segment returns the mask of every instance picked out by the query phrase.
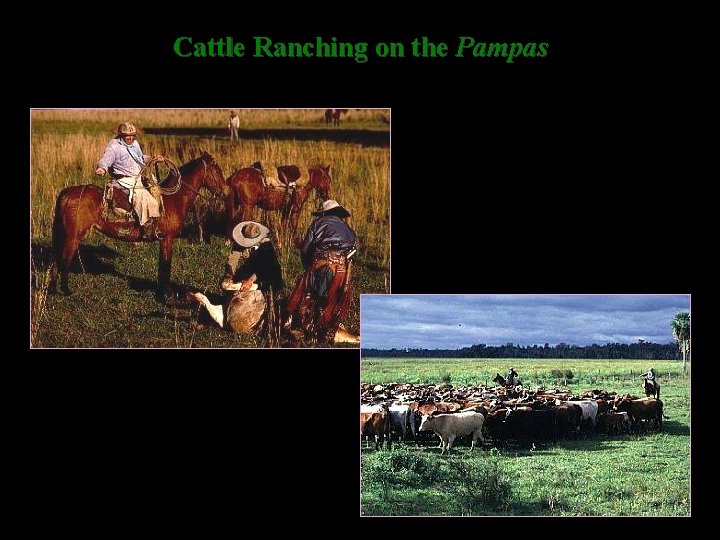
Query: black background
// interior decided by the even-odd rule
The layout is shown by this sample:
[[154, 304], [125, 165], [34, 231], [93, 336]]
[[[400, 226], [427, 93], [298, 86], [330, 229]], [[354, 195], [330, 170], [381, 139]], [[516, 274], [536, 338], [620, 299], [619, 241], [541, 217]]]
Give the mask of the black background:
[[[692, 293], [695, 313], [706, 255], [684, 245], [706, 228], [686, 166], [688, 140], [675, 87], [684, 73], [674, 57], [635, 53], [649, 31], [620, 18], [572, 11], [553, 17], [518, 10], [506, 19], [416, 12], [408, 23], [393, 22], [375, 13], [334, 14], [229, 12], [213, 5], [196, 6], [172, 22], [165, 12], [128, 15], [129, 6], [121, 5], [89, 22], [47, 21], [27, 28], [46, 47], [25, 52], [27, 70], [17, 82], [29, 109], [78, 107], [211, 108], [391, 108], [391, 284], [393, 293]], [[92, 522], [128, 532], [147, 519], [142, 532], [244, 530], [246, 518], [261, 519], [269, 533], [284, 525], [284, 519], [324, 531], [357, 524], [361, 534], [370, 534], [378, 523], [400, 531], [408, 520], [360, 520], [357, 430], [352, 411], [357, 410], [359, 359], [357, 350], [97, 351], [33, 351], [21, 389], [31, 412], [29, 500], [58, 526], [90, 530]], [[544, 41], [550, 44], [546, 59], [519, 59], [513, 64], [482, 58], [369, 59], [364, 65], [349, 59], [180, 59], [171, 52], [174, 39], [185, 34], [200, 42], [229, 35], [249, 45], [253, 35], [266, 35], [277, 41], [308, 41], [319, 35], [346, 41], [409, 41], [422, 36], [453, 46], [463, 34], [481, 41]], [[456, 526], [470, 527], [471, 521], [455, 521]]]

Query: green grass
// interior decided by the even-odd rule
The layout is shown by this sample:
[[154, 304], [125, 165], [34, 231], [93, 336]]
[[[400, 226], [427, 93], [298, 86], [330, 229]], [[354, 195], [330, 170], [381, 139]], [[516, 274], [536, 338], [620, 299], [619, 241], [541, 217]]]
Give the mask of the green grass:
[[[195, 329], [192, 323], [198, 319], [199, 310], [195, 304], [161, 305], [154, 298], [159, 244], [143, 244], [138, 247], [95, 234], [80, 247], [82, 264], [76, 263], [77, 272], [70, 275], [71, 296], [51, 295], [33, 301], [38, 306], [33, 347], [262, 347], [261, 341], [255, 336], [233, 334], [208, 323], [205, 328]], [[173, 281], [213, 293], [218, 293], [220, 279], [229, 250], [220, 238], [214, 237], [210, 244], [192, 244], [183, 239], [176, 240], [173, 256]], [[355, 285], [354, 306], [344, 324], [352, 332], [359, 332], [359, 290], [385, 292], [383, 275], [368, 269], [359, 258], [353, 269], [353, 281]], [[290, 293], [301, 270], [300, 262], [288, 254], [283, 270], [286, 284], [286, 295]], [[45, 240], [35, 244], [34, 250], [36, 258], [45, 259], [49, 251], [49, 242]], [[41, 283], [45, 279], [46, 271], [39, 269], [34, 272], [34, 278]]]
[[[533, 359], [449, 359], [387, 358], [362, 358], [362, 381], [374, 384], [401, 382], [417, 384], [438, 384], [443, 382], [458, 385], [478, 384], [493, 385], [492, 380], [498, 372], [504, 377], [510, 367], [514, 367], [524, 385], [549, 385], [566, 384], [573, 389], [580, 385], [591, 385], [606, 382], [615, 384], [635, 380], [640, 381], [639, 376], [652, 366], [662, 379], [682, 377], [682, 366], [680, 362], [653, 360], [587, 360]], [[573, 378], [565, 380], [553, 375], [553, 370], [572, 370]]]
[[[501, 450], [489, 449], [471, 452], [462, 441], [448, 456], [440, 456], [436, 441], [419, 446], [395, 444], [392, 451], [362, 448], [362, 513], [367, 515], [505, 515], [573, 516], [690, 516], [690, 397], [689, 378], [681, 375], [679, 363], [651, 361], [657, 372], [671, 372], [671, 379], [661, 381], [665, 414], [671, 418], [663, 422], [663, 431], [620, 435], [589, 434], [576, 439], [559, 440], [557, 445], [541, 444], [533, 451], [512, 443]], [[595, 388], [588, 380], [599, 377], [606, 390], [640, 394], [639, 382], [629, 378], [630, 371], [636, 374], [648, 368], [648, 360], [593, 361], [575, 360], [481, 360], [459, 359], [441, 360], [363, 359], [362, 382], [413, 382], [400, 376], [437, 383], [441, 380], [440, 363], [455, 380], [482, 380], [487, 372], [502, 372], [511, 364], [520, 374], [532, 372], [532, 365], [541, 373], [555, 369], [573, 369], [581, 381], [568, 387], [576, 393]], [[485, 486], [494, 481], [495, 490], [488, 494]], [[499, 488], [510, 485], [508, 494]]]

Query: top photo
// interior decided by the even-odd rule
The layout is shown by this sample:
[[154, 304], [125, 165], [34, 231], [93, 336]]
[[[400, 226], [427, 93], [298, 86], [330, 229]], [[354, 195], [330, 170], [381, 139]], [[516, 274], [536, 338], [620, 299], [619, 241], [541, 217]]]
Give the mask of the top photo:
[[360, 294], [390, 293], [390, 109], [259, 109], [219, 108], [215, 109], [30, 109], [30, 304], [29, 339], [31, 348], [328, 348], [360, 346]]

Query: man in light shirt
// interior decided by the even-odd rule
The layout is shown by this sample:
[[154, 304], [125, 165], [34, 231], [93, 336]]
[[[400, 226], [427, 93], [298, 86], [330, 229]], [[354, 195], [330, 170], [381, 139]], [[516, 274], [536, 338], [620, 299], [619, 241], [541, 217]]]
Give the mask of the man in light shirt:
[[[126, 122], [118, 126], [116, 136], [107, 145], [103, 154], [96, 167], [95, 174], [102, 176], [109, 172], [111, 177], [111, 185], [127, 194], [130, 202], [135, 212], [141, 231], [141, 236], [146, 239], [155, 239], [157, 234], [153, 227], [147, 226], [153, 224], [152, 220], [161, 216], [158, 202], [142, 183], [141, 174], [145, 164], [152, 158], [143, 154], [137, 139], [137, 130], [132, 123]], [[159, 162], [165, 161], [163, 156], [157, 155], [153, 159]]]

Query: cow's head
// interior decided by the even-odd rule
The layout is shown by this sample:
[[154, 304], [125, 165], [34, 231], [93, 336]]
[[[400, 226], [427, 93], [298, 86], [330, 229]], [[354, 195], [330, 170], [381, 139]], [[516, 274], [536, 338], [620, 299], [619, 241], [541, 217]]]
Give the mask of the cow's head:
[[429, 426], [428, 421], [432, 420], [432, 415], [423, 415], [422, 418], [419, 429], [419, 431], [430, 431], [431, 429]]

